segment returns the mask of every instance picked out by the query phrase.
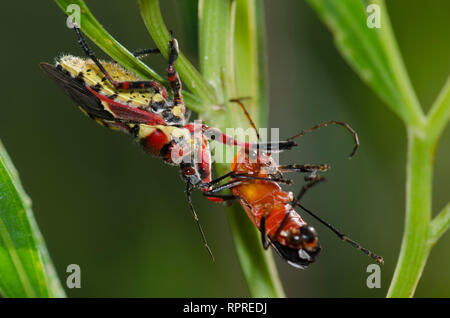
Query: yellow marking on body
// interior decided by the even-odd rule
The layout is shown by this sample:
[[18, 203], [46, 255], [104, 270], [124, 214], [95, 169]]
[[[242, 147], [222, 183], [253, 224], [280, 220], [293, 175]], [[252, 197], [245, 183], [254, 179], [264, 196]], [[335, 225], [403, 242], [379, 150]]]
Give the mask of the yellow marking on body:
[[138, 139], [142, 139], [147, 137], [153, 133], [157, 128], [157, 126], [141, 125], [140, 126], [140, 127], [138, 135]]
[[156, 94], [152, 96], [152, 100], [157, 103], [163, 102], [164, 100], [163, 96], [159, 93]]
[[82, 108], [80, 105], [79, 108], [84, 115], [89, 116], [87, 112], [83, 109], [85, 108]]
[[177, 138], [182, 138], [182, 137], [187, 141], [191, 140], [191, 135], [188, 129], [184, 128], [180, 128], [172, 126], [158, 125], [150, 125], [140, 124], [139, 134], [138, 135], [138, 139], [142, 139], [147, 137], [151, 134], [157, 129], [158, 129], [164, 133], [168, 138], [170, 140]]
[[172, 111], [173, 115], [178, 116], [176, 117], [180, 117], [182, 118], [184, 114], [184, 107], [182, 106], [175, 106], [177, 107], [173, 107]]
[[[147, 107], [149, 104], [149, 100], [160, 94], [155, 94], [150, 90], [135, 89], [133, 94], [126, 90], [116, 90], [105, 78], [105, 76], [99, 69], [92, 60], [69, 55], [65, 56], [61, 57], [58, 63], [74, 77], [76, 77], [81, 73], [86, 84], [93, 87], [99, 84], [101, 85], [100, 92], [107, 96], [117, 94], [116, 101], [127, 104], [131, 97], [133, 104], [129, 106], [140, 107]], [[144, 80], [131, 72], [125, 69], [116, 62], [99, 61], [115, 81], [141, 81]], [[162, 95], [157, 98], [162, 100]]]
[[109, 112], [109, 113], [115, 117], [117, 116], [111, 111], [111, 110], [108, 103], [104, 101], [101, 101], [102, 104], [105, 110]]
[[[101, 119], [95, 118], [95, 121], [102, 126], [107, 126], [105, 124]], [[115, 129], [113, 127], [110, 128]]]

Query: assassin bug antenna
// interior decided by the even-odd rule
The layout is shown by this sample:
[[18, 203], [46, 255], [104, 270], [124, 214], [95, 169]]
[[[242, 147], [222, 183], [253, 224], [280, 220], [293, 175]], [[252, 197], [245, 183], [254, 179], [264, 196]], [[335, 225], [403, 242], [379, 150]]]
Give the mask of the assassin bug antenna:
[[354, 155], [359, 147], [359, 139], [357, 133], [346, 123], [338, 121], [332, 120], [330, 120], [317, 125], [308, 129], [304, 130], [298, 134], [287, 139], [289, 141], [291, 141], [296, 138], [304, 135], [320, 128], [333, 124], [339, 125], [345, 127], [352, 135], [353, 136], [355, 145], [349, 157], [350, 160]]
[[250, 145], [258, 149], [262, 149], [270, 151], [277, 151], [288, 150], [297, 145], [296, 143], [291, 140], [284, 141], [271, 143], [272, 142], [266, 143], [261, 143], [261, 139], [257, 128], [255, 124], [242, 101], [243, 100], [251, 99], [251, 97], [239, 97], [241, 98], [230, 99], [230, 102], [233, 102], [239, 105], [248, 121], [250, 125], [254, 130], [257, 136], [258, 140], [257, 144]]
[[250, 99], [250, 97], [240, 97], [242, 98], [230, 99], [230, 102], [233, 102], [238, 104], [244, 113], [252, 128], [254, 129], [258, 139], [258, 141], [261, 141], [261, 139], [257, 128], [246, 108], [242, 102], [242, 100], [246, 99]]
[[372, 258], [378, 263], [384, 265], [384, 260], [382, 256], [379, 256], [362, 246], [360, 244], [346, 236], [346, 235], [342, 233], [331, 225], [308, 209], [303, 206], [299, 203], [297, 201], [296, 205], [309, 214], [332, 231], [343, 241], [344, 241], [348, 243], [365, 254]]
[[202, 238], [203, 243], [211, 257], [213, 262], [215, 261], [214, 255], [213, 254], [207, 242], [206, 237], [203, 230], [201, 225], [197, 214], [193, 206], [192, 200], [191, 197], [191, 193], [193, 188], [189, 182], [187, 182], [186, 191], [188, 203], [195, 221], [197, 225]]

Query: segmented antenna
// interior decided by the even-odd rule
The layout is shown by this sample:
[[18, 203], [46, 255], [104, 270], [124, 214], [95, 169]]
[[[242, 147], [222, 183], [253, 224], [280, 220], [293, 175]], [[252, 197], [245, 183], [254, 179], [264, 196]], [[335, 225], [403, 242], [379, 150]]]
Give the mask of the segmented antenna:
[[230, 99], [230, 102], [233, 102], [238, 104], [242, 110], [243, 110], [244, 114], [252, 127], [254, 129], [258, 139], [258, 141], [261, 141], [261, 139], [257, 128], [246, 108], [242, 102], [242, 100], [246, 99], [250, 99], [250, 97], [240, 97], [242, 98]]
[[346, 123], [338, 121], [332, 120], [330, 120], [317, 125], [306, 130], [301, 131], [300, 133], [287, 139], [289, 141], [291, 141], [296, 138], [300, 137], [304, 135], [320, 128], [325, 127], [331, 124], [334, 124], [342, 126], [346, 128], [352, 135], [353, 136], [355, 145], [349, 157], [350, 160], [353, 157], [357, 150], [359, 146], [359, 139], [357, 133]]
[[384, 264], [384, 260], [382, 256], [378, 256], [355, 241], [351, 239], [336, 229], [331, 225], [318, 216], [314, 214], [314, 213], [303, 206], [299, 203], [296, 203], [296, 205], [327, 227], [332, 231], [342, 240], [348, 243], [354, 247], [375, 260], [376, 262], [380, 264]]
[[206, 237], [203, 230], [198, 217], [197, 213], [196, 213], [192, 203], [191, 197], [191, 193], [192, 189], [191, 185], [188, 181], [186, 191], [188, 203], [197, 226], [201, 235], [202, 239], [204, 245], [211, 257], [213, 262], [215, 261], [214, 255], [213, 254], [207, 242]]

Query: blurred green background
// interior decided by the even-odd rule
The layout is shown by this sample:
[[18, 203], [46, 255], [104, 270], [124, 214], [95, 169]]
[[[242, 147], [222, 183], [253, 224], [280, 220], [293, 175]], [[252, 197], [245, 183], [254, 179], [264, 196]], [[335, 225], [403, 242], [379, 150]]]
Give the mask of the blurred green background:
[[[2, 3], [3, 48], [1, 52], [3, 104], [0, 108], [0, 136], [20, 174], [24, 187], [33, 200], [34, 212], [61, 280], [65, 282], [67, 264], [80, 264], [82, 272], [82, 289], [65, 289], [71, 297], [214, 297], [249, 296], [237, 261], [223, 208], [195, 194], [194, 201], [217, 261], [213, 264], [203, 247], [185, 200], [184, 189], [178, 170], [144, 154], [127, 136], [102, 128], [81, 114], [75, 106], [38, 67], [40, 61], [52, 62], [61, 53], [82, 54], [72, 31], [65, 28], [65, 17], [53, 1], [30, 1], [25, 5], [10, 1]], [[304, 204], [356, 240], [385, 257], [381, 289], [368, 289], [366, 267], [371, 260], [338, 240], [330, 231], [305, 216], [318, 230], [323, 250], [317, 262], [306, 270], [300, 271], [292, 268], [275, 256], [285, 291], [289, 297], [379, 297], [385, 296], [397, 260], [403, 228], [405, 175], [405, 133], [403, 125], [359, 79], [336, 51], [330, 34], [314, 12], [303, 0], [265, 1], [270, 81], [270, 127], [281, 127], [281, 135], [286, 137], [325, 120], [334, 119], [349, 122], [360, 135], [361, 149], [353, 161], [346, 160], [352, 146], [350, 137], [340, 128], [327, 128], [304, 137], [299, 148], [281, 156], [282, 163], [330, 163], [333, 169], [327, 175], [328, 181], [311, 191], [305, 199]], [[387, 4], [396, 36], [414, 86], [423, 105], [428, 109], [450, 72], [450, 0], [388, 0]], [[133, 1], [86, 1], [94, 14], [111, 34], [130, 50], [154, 47]], [[450, 235], [446, 234], [432, 252], [415, 296], [450, 297]], [[183, 15], [195, 9], [194, 0], [166, 0], [160, 2], [166, 23], [175, 33], [182, 49], [195, 64], [197, 21], [183, 21]], [[447, 128], [437, 152], [434, 191], [434, 212], [439, 211], [449, 199], [450, 153], [450, 132]], [[162, 58], [153, 56], [144, 61], [162, 73], [166, 65]], [[298, 175], [292, 191], [297, 191], [302, 181]]]

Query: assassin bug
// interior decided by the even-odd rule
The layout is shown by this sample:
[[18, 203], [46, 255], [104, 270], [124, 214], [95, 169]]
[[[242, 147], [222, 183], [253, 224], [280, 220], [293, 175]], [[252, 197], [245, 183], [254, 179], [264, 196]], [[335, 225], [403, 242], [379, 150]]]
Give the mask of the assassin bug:
[[[255, 226], [259, 229], [264, 250], [271, 245], [286, 262], [297, 268], [304, 269], [314, 262], [319, 254], [321, 249], [315, 229], [306, 223], [296, 211], [294, 207], [299, 207], [330, 229], [340, 238], [382, 264], [384, 259], [370, 251], [340, 232], [301, 204], [300, 201], [308, 190], [316, 184], [326, 179], [317, 172], [325, 172], [330, 168], [328, 164], [316, 165], [304, 164], [278, 165], [269, 151], [261, 151], [242, 148], [237, 153], [231, 167], [231, 172], [215, 180], [219, 182], [230, 176], [230, 181], [214, 188], [204, 194], [208, 196], [220, 197], [226, 200], [238, 200]], [[305, 178], [306, 183], [295, 198], [291, 192], [284, 192], [278, 183], [291, 183], [283, 178], [283, 173], [294, 172], [309, 173]], [[348, 124], [335, 121], [328, 121], [304, 131], [292, 138], [298, 137], [330, 124], [335, 124], [343, 126], [354, 136], [355, 146], [349, 158], [354, 155], [359, 145], [358, 137], [356, 133]], [[252, 126], [257, 132], [256, 127], [246, 111], [244, 106], [240, 104]], [[217, 193], [227, 189], [231, 189], [232, 195], [222, 195]]]
[[[157, 81], [143, 80], [114, 62], [99, 61], [86, 43], [79, 28], [74, 27], [80, 45], [88, 58], [86, 59], [69, 55], [61, 57], [54, 65], [43, 63], [39, 64], [44, 72], [58, 84], [62, 90], [76, 102], [84, 113], [103, 126], [131, 134], [147, 153], [160, 157], [167, 163], [181, 167], [181, 174], [186, 183], [187, 200], [202, 237], [203, 242], [212, 257], [212, 255], [191, 200], [191, 193], [194, 188], [199, 188], [206, 193], [213, 184], [211, 178], [211, 163], [208, 139], [229, 145], [240, 146], [248, 149], [254, 147], [252, 144], [238, 141], [216, 129], [203, 124], [187, 123], [188, 119], [183, 100], [181, 81], [175, 68], [175, 63], [178, 56], [178, 43], [174, 37], [168, 42], [169, 52], [167, 74], [173, 99], [169, 99], [166, 89]], [[289, 149], [296, 145], [291, 141], [276, 143], [276, 148]], [[138, 57], [151, 53], [159, 53], [158, 49], [147, 49], [133, 54]], [[270, 144], [258, 144], [257, 146], [269, 149], [274, 146]], [[210, 197], [210, 201], [222, 201], [222, 199]]]

